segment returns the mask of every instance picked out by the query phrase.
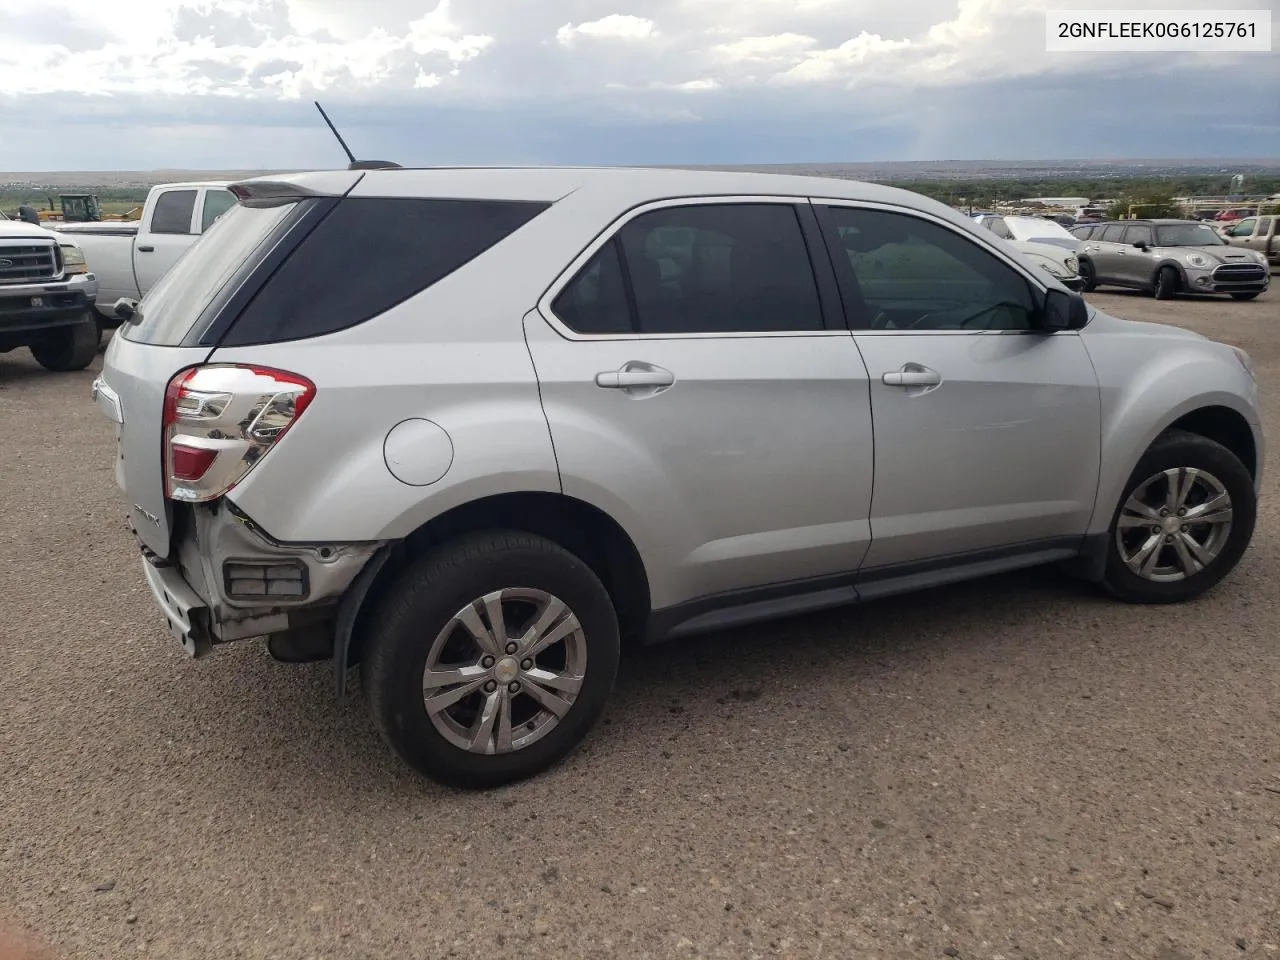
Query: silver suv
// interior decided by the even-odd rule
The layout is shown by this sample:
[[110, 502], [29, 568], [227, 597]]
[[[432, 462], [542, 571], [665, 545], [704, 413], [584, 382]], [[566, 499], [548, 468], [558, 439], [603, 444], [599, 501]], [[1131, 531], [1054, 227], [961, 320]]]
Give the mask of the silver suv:
[[370, 711], [387, 741], [417, 770], [449, 783], [487, 787], [537, 773], [573, 749], [601, 714], [626, 641], [654, 642], [1056, 561], [1129, 602], [1169, 603], [1200, 595], [1234, 568], [1252, 537], [1263, 452], [1255, 382], [1245, 353], [1170, 326], [1124, 322], [1092, 309], [993, 235], [941, 204], [898, 189], [827, 179], [738, 173], [608, 169], [438, 169], [323, 172], [235, 184], [238, 202], [145, 297], [111, 343], [94, 394], [120, 438], [116, 469], [150, 589], [174, 636], [196, 657], [230, 641], [262, 636], [280, 660], [333, 659], [339, 696], [357, 664]]
[[1123, 221], [1077, 227], [1073, 233], [1082, 240], [1081, 267], [1086, 292], [1104, 283], [1150, 291], [1156, 299], [1169, 299], [1178, 293], [1225, 293], [1237, 300], [1252, 300], [1269, 287], [1269, 271], [1266, 257], [1259, 252], [1230, 246], [1211, 225], [1195, 221], [1160, 219]]

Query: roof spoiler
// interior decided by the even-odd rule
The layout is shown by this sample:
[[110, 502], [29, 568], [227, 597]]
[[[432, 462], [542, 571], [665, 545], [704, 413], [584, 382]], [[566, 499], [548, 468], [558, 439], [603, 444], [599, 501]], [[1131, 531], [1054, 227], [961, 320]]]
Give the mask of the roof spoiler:
[[293, 202], [310, 197], [333, 196], [290, 181], [251, 180], [230, 184], [227, 188], [242, 206], [258, 208], [277, 206]]

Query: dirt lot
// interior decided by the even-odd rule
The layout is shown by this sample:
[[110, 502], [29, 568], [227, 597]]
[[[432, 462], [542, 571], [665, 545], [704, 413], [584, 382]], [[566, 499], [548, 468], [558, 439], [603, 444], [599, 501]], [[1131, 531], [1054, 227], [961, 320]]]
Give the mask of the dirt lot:
[[[1255, 543], [1235, 575], [1206, 599], [1178, 610], [1120, 606], [1043, 571], [657, 648], [626, 663], [607, 721], [567, 763], [531, 783], [485, 795], [453, 793], [416, 780], [381, 746], [359, 702], [334, 704], [329, 665], [281, 666], [251, 643], [193, 664], [166, 637], [142, 583], [111, 474], [112, 432], [87, 399], [91, 374], [49, 375], [21, 351], [0, 357], [0, 678], [0, 909], [67, 959], [162, 955], [166, 958], [730, 957], [1186, 958], [1280, 955], [1280, 472], [1273, 453]], [[1121, 316], [1178, 323], [1247, 348], [1258, 366], [1269, 424], [1280, 423], [1280, 291], [1249, 304], [1096, 294], [1094, 303]]]

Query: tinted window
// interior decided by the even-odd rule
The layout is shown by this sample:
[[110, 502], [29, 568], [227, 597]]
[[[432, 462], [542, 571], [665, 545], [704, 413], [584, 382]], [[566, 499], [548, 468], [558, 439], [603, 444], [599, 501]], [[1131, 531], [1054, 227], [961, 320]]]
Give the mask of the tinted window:
[[175, 345], [181, 342], [206, 307], [283, 222], [295, 211], [296, 203], [264, 208], [236, 206], [212, 225], [207, 233], [196, 243], [166, 272], [141, 301], [138, 311], [141, 319], [135, 324], [123, 324], [120, 333], [127, 339], [148, 344]]
[[1105, 226], [1100, 233], [1093, 239], [1109, 242], [1121, 242], [1125, 228], [1125, 224], [1113, 223]]
[[1081, 240], [1088, 240], [1096, 228], [1091, 225], [1084, 225], [1072, 228], [1070, 232], [1077, 238]]
[[641, 215], [623, 226], [617, 237], [631, 289], [634, 326], [639, 333], [692, 333], [806, 331], [823, 329], [824, 323], [813, 270], [797, 214], [790, 204], [695, 204], [661, 209]]
[[611, 241], [596, 254], [553, 301], [553, 311], [570, 329], [582, 334], [617, 334], [634, 332], [633, 323], [620, 263], [616, 239]]
[[354, 326], [382, 313], [436, 283], [493, 246], [548, 207], [545, 203], [480, 200], [372, 198], [346, 198], [306, 237], [253, 298], [222, 341], [229, 346], [314, 337]]
[[160, 193], [154, 208], [150, 232], [162, 234], [191, 234], [190, 226], [196, 198], [196, 190], [173, 190]]
[[917, 217], [883, 211], [828, 206], [824, 212], [824, 222], [851, 325], [862, 329], [921, 330], [1031, 329], [1038, 304], [1032, 287], [1021, 274], [969, 239], [948, 228]]
[[1123, 242], [1127, 244], [1135, 244], [1141, 242], [1148, 245], [1152, 244], [1152, 230], [1150, 226], [1146, 225], [1134, 225], [1127, 228], [1123, 236]]
[[221, 189], [211, 189], [206, 192], [203, 205], [201, 229], [202, 234], [220, 216], [235, 205], [236, 199], [229, 191]]
[[1229, 229], [1229, 234], [1234, 237], [1248, 237], [1253, 234], [1254, 226], [1256, 221], [1251, 218], [1242, 221]]

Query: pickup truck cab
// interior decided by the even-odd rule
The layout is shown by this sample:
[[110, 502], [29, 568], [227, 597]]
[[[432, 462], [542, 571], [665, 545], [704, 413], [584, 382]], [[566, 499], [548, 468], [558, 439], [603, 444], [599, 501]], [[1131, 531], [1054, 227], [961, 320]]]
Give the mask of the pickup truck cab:
[[1267, 215], [1265, 216], [1251, 216], [1221, 229], [1220, 233], [1228, 244], [1246, 247], [1264, 255], [1272, 270], [1280, 268], [1280, 239], [1276, 236], [1280, 228], [1280, 216]]
[[160, 279], [217, 218], [236, 202], [224, 183], [207, 181], [158, 185], [150, 190], [140, 220], [135, 223], [107, 222], [67, 225], [58, 229], [58, 233], [69, 237], [82, 248], [98, 279], [97, 310], [115, 324], [114, 304], [121, 298], [139, 300]]

